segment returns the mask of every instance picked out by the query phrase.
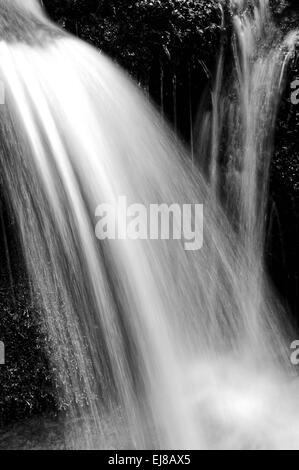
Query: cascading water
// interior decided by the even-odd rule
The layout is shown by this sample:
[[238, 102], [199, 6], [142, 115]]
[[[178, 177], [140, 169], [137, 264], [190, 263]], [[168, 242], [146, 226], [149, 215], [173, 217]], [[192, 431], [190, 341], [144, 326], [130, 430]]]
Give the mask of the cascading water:
[[[235, 91], [237, 99], [230, 108], [231, 124], [228, 131], [231, 155], [224, 183], [233, 189], [235, 195], [227, 199], [228, 213], [234, 215], [233, 224], [217, 200], [220, 186], [217, 148], [213, 150], [215, 183], [208, 185], [162, 120], [127, 77], [103, 55], [57, 29], [33, 9], [25, 12], [17, 3], [1, 0], [0, 77], [5, 86], [6, 102], [0, 109], [1, 176], [3, 189], [19, 228], [24, 253], [35, 290], [40, 296], [45, 325], [52, 342], [50, 354], [64, 389], [62, 397], [72, 402], [66, 426], [66, 446], [72, 448], [105, 448], [107, 433], [115, 432], [115, 445], [142, 448], [196, 448], [299, 447], [299, 405], [289, 371], [288, 345], [281, 328], [275, 299], [268, 286], [262, 263], [263, 212], [266, 198], [265, 191], [257, 191], [258, 165], [262, 167], [260, 179], [265, 187], [270, 150], [267, 146], [280, 87], [276, 80], [283, 76], [283, 64], [295, 41], [282, 44], [271, 26], [266, 2], [258, 5], [255, 15], [235, 16], [237, 77]], [[100, 203], [115, 204], [125, 194], [129, 203], [204, 204], [204, 248], [189, 253], [179, 240], [96, 240], [94, 211]], [[218, 114], [213, 130], [219, 134], [223, 116]], [[225, 109], [214, 99], [216, 110]], [[266, 49], [257, 47], [257, 37]]]
[[[263, 303], [259, 287], [263, 281], [263, 259], [265, 239], [265, 224], [268, 200], [267, 196], [270, 161], [272, 153], [273, 135], [279, 101], [283, 87], [285, 68], [293, 52], [298, 35], [295, 31], [284, 38], [272, 21], [268, 0], [262, 0], [253, 2], [232, 0], [230, 3], [233, 16], [233, 35], [234, 69], [232, 87], [223, 79], [224, 63], [223, 50], [220, 56], [212, 99], [213, 107], [211, 129], [210, 181], [216, 195], [226, 199], [225, 204], [230, 218], [239, 235], [245, 249], [249, 266], [246, 270], [243, 299], [247, 305], [246, 310], [252, 316], [253, 335], [257, 335], [253, 317], [258, 324]], [[200, 133], [204, 136], [204, 127]]]

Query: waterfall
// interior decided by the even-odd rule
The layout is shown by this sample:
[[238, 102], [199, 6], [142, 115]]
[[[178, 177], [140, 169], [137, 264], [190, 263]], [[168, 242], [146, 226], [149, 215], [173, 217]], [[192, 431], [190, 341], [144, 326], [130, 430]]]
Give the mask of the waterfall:
[[[66, 420], [65, 436], [67, 448], [106, 448], [107, 434], [115, 433], [120, 446], [138, 448], [273, 448], [299, 445], [298, 405], [290, 368], [288, 343], [280, 322], [281, 311], [266, 277], [263, 262], [264, 215], [273, 123], [283, 79], [283, 69], [294, 44], [294, 38], [283, 41], [272, 25], [266, 3], [260, 2], [252, 13], [236, 13], [234, 24], [235, 71], [232, 89], [236, 99], [226, 95], [221, 62], [213, 99], [214, 109], [212, 138], [219, 139], [213, 150], [211, 181], [207, 181], [194, 166], [187, 151], [134, 83], [102, 53], [60, 31], [44, 17], [0, 0], [0, 7], [5, 13], [5, 24], [0, 23], [0, 76], [5, 88], [5, 105], [0, 107], [0, 158], [2, 189], [18, 227], [28, 271], [38, 296], [46, 330], [52, 343], [48, 354], [61, 384], [60, 400], [71, 403]], [[181, 240], [98, 240], [95, 235], [95, 211], [99, 204], [115, 205], [123, 194], [131, 204], [204, 204], [204, 247], [197, 251], [186, 251]], [[220, 174], [220, 139], [226, 121], [227, 147], [225, 175]], [[222, 181], [228, 193], [224, 203], [219, 196]], [[276, 400], [284, 400], [279, 410]]]
[[201, 140], [200, 145], [209, 163], [208, 175], [215, 198], [221, 202], [244, 248], [247, 266], [242, 268], [240, 274], [243, 279], [243, 292], [244, 312], [251, 317], [247, 326], [253, 328], [253, 338], [259, 329], [258, 323], [264, 320], [263, 310], [264, 302], [263, 286], [264, 278], [264, 258], [270, 165], [273, 147], [273, 136], [279, 102], [284, 86], [285, 69], [293, 54], [298, 37], [298, 32], [291, 32], [284, 38], [272, 19], [268, 0], [244, 1], [231, 0], [230, 5], [233, 22], [232, 44], [233, 54], [233, 70], [226, 79], [225, 53], [222, 47], [218, 62], [215, 80], [211, 95], [212, 109], [201, 118], [198, 133]]

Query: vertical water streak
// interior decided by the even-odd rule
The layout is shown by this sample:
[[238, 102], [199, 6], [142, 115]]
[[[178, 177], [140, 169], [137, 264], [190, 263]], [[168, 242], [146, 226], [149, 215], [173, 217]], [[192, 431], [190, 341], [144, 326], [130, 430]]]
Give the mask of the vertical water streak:
[[189, 98], [189, 116], [190, 136], [190, 144], [191, 156], [192, 164], [194, 164], [195, 152], [194, 148], [194, 144], [193, 117], [193, 106], [192, 85], [192, 67], [189, 63], [188, 68], [188, 78]]

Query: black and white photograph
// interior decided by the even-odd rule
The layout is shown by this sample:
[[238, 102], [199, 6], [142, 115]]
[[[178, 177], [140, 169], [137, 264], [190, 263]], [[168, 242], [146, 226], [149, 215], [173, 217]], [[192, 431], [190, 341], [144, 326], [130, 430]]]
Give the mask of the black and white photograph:
[[99, 464], [149, 469], [198, 465], [198, 451], [299, 450], [299, 0], [0, 0], [0, 451], [99, 451]]

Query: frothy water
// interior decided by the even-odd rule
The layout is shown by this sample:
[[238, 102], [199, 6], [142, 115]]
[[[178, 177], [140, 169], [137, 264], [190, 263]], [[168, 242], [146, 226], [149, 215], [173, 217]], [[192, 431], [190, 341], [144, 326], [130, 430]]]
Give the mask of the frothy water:
[[[143, 448], [299, 448], [299, 421], [297, 383], [291, 372], [288, 343], [279, 320], [284, 314], [269, 286], [263, 264], [264, 222], [273, 125], [285, 67], [296, 37], [283, 41], [270, 21], [267, 2], [259, 2], [253, 14], [237, 11], [235, 18], [235, 61], [234, 100], [223, 94], [221, 63], [214, 97], [213, 134], [212, 171], [208, 182], [192, 165], [188, 154], [158, 114], [126, 75], [101, 53], [57, 30], [44, 19], [1, 1], [0, 5], [8, 14], [8, 21], [22, 23], [22, 40], [13, 35], [0, 41], [0, 78], [5, 83], [6, 104], [0, 107], [1, 172], [5, 194], [18, 225], [29, 274], [41, 299], [41, 306], [52, 347], [49, 353], [62, 384], [61, 401], [72, 401], [66, 427], [66, 445], [70, 448], [106, 448], [108, 434], [114, 434], [115, 446]], [[126, 195], [129, 203], [204, 204], [204, 247], [200, 251], [186, 252], [182, 240], [107, 240], [99, 243], [95, 235], [95, 209], [101, 203], [116, 204], [121, 195]], [[219, 163], [221, 136], [227, 110], [230, 119], [226, 129], [229, 157], [223, 177]], [[34, 28], [26, 33], [24, 22]], [[225, 187], [225, 198], [219, 193]]]

